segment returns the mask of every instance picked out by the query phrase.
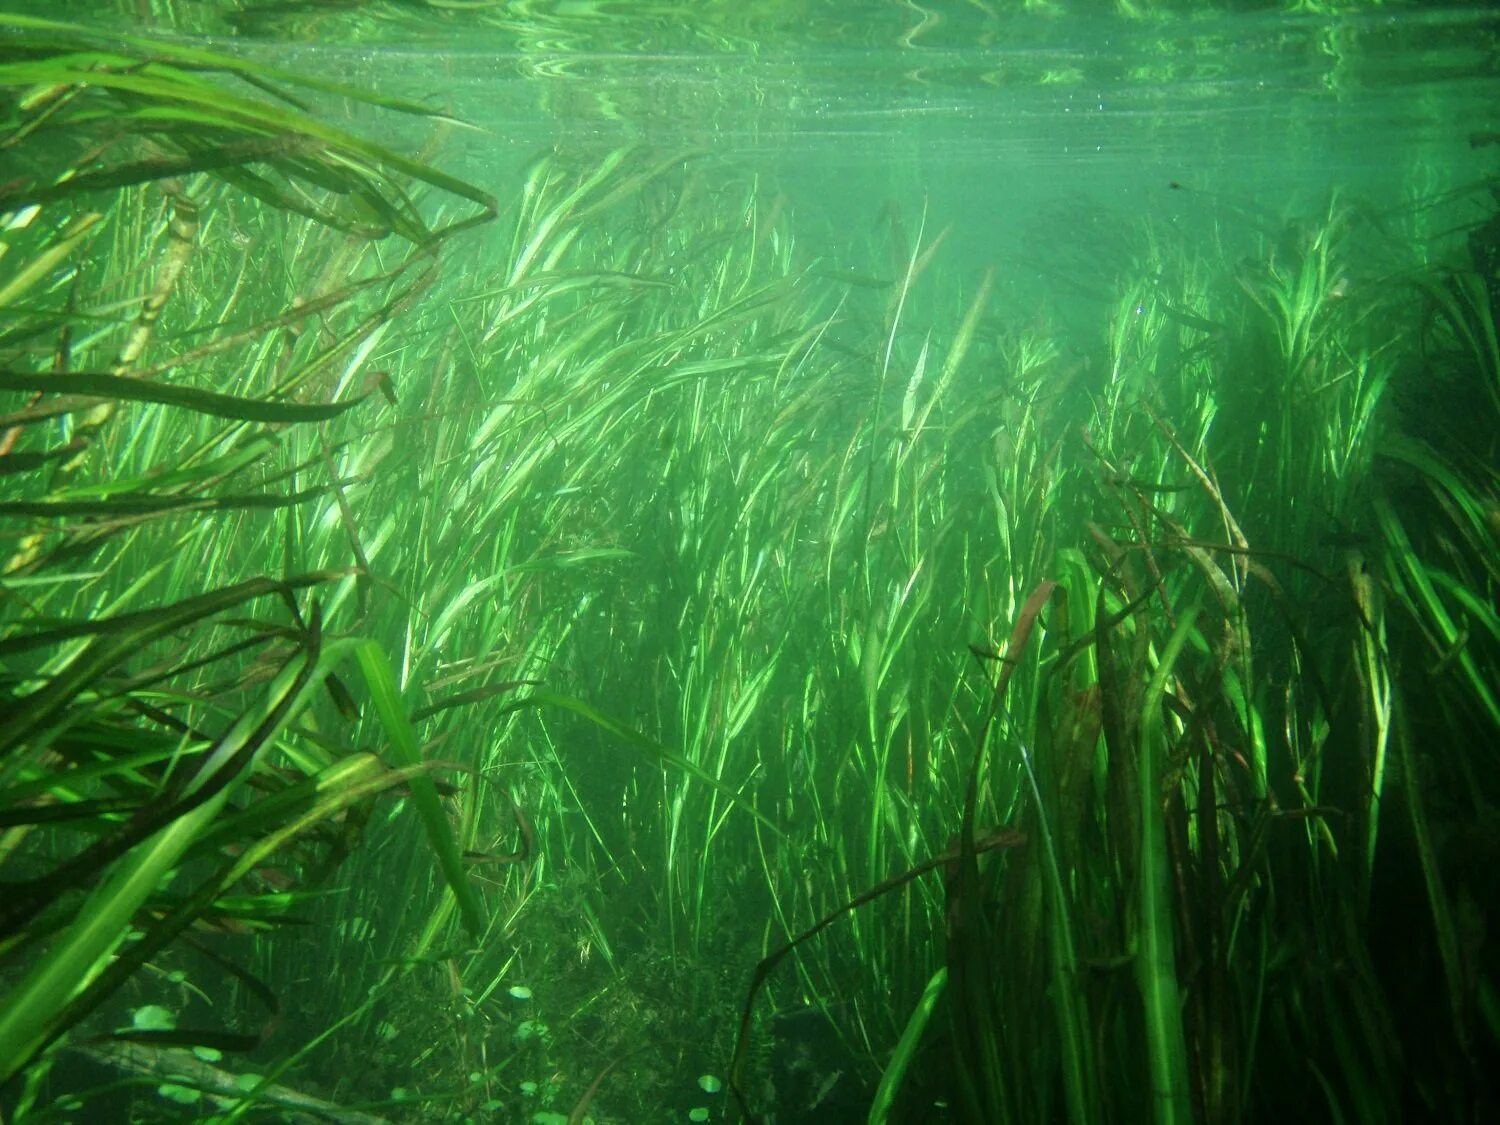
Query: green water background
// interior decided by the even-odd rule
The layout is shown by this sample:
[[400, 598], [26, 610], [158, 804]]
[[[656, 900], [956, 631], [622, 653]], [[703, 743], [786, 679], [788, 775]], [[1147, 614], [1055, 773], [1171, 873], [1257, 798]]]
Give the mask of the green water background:
[[[190, 36], [210, 46], [442, 106], [481, 131], [458, 133], [442, 149], [446, 168], [503, 190], [516, 168], [545, 146], [582, 151], [627, 143], [697, 153], [763, 173], [795, 204], [801, 236], [824, 238], [835, 261], [853, 226], [874, 223], [887, 203], [930, 211], [963, 232], [962, 245], [977, 263], [1003, 262], [1021, 269], [1047, 256], [1049, 243], [1080, 241], [1076, 210], [1232, 228], [1247, 214], [1303, 214], [1337, 189], [1382, 206], [1399, 206], [1409, 191], [1465, 183], [1492, 168], [1491, 154], [1471, 142], [1497, 126], [1496, 7], [1485, 4], [986, 3], [982, 0], [671, 4], [549, 3], [453, 7], [373, 3], [311, 16], [294, 4], [164, 5], [128, 21], [71, 0], [7, 5], [13, 10]], [[375, 126], [398, 142], [388, 118]]]

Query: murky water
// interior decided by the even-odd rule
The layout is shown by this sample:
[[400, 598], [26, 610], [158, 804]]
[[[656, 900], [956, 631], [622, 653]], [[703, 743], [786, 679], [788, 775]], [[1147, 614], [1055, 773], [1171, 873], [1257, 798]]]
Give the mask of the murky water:
[[803, 237], [846, 269], [880, 269], [850, 249], [891, 204], [962, 232], [954, 244], [976, 264], [1046, 272], [1049, 244], [1066, 260], [1089, 252], [1087, 225], [1146, 217], [1172, 226], [1200, 224], [1217, 238], [1264, 220], [1317, 211], [1336, 190], [1393, 211], [1472, 182], [1495, 167], [1500, 81], [1492, 51], [1500, 17], [1490, 6], [1389, 5], [1342, 10], [1174, 12], [1088, 4], [991, 5], [953, 0], [942, 4], [899, 3], [693, 6], [610, 4], [518, 5], [465, 22], [460, 12], [420, 21], [377, 6], [364, 19], [328, 17], [311, 45], [285, 37], [307, 26], [266, 16], [241, 20], [228, 44], [294, 69], [305, 68], [443, 106], [477, 129], [455, 132], [445, 150], [450, 167], [499, 189], [542, 147], [599, 151], [628, 142], [700, 155], [761, 174], [794, 205]]

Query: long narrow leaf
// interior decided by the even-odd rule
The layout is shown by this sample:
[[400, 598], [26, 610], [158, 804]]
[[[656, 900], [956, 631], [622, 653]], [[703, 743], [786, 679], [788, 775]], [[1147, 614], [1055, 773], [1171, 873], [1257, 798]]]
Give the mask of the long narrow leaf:
[[[462, 851], [454, 836], [435, 786], [426, 774], [415, 774], [410, 780], [412, 799], [444, 876], [455, 897], [466, 929], [477, 940], [485, 931], [482, 907], [468, 879], [462, 858]], [[364, 641], [356, 647], [356, 656], [396, 764], [403, 768], [421, 766], [422, 758], [417, 738], [404, 710], [394, 672], [383, 648], [373, 641]]]

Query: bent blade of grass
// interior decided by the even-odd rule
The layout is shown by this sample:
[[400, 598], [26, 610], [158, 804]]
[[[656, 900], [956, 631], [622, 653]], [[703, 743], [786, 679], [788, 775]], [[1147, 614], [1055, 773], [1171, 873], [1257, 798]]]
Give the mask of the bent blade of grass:
[[[217, 859], [223, 846], [234, 841], [252, 841], [159, 919], [147, 926], [141, 936], [116, 955], [53, 1019], [53, 1035], [84, 1018], [195, 922], [211, 913], [230, 914], [240, 920], [258, 919], [269, 924], [278, 920], [293, 903], [336, 892], [287, 892], [275, 895], [226, 898], [224, 894], [296, 837], [352, 806], [428, 771], [427, 765], [393, 770], [372, 753], [356, 753], [327, 767], [292, 788], [293, 799], [255, 802], [246, 813], [215, 818], [191, 844], [183, 860], [205, 855]], [[317, 681], [342, 660], [357, 641], [345, 641], [330, 645], [319, 657], [316, 669], [299, 691], [295, 710], [305, 709]], [[246, 835], [247, 816], [257, 834]]]
[[916, 1006], [906, 1024], [890, 1060], [883, 1072], [870, 1108], [867, 1120], [870, 1125], [884, 1125], [890, 1120], [901, 1085], [910, 1067], [926, 1027], [946, 985], [948, 974], [947, 966], [940, 966], [929, 980]]
[[1436, 578], [1440, 571], [1422, 559], [1408, 537], [1402, 518], [1386, 497], [1377, 496], [1374, 503], [1378, 525], [1389, 547], [1386, 553], [1386, 572], [1395, 595], [1433, 641], [1437, 658], [1446, 659], [1451, 652], [1462, 670], [1470, 692], [1493, 724], [1500, 725], [1500, 697], [1464, 642], [1466, 630], [1454, 617], [1439, 587], [1450, 590], [1461, 588], [1461, 584]]
[[1147, 1052], [1153, 1092], [1153, 1119], [1162, 1125], [1188, 1125], [1191, 1121], [1187, 1056], [1174, 946], [1171, 861], [1166, 848], [1168, 830], [1165, 820], [1162, 781], [1166, 735], [1162, 728], [1165, 699], [1172, 670], [1194, 630], [1197, 606], [1184, 610], [1153, 673], [1143, 700], [1140, 733], [1139, 772], [1140, 813], [1139, 928], [1136, 973], [1146, 1017]]
[[[361, 102], [409, 115], [419, 116], [475, 130], [479, 128], [416, 101], [381, 93], [376, 89], [332, 81], [305, 73], [274, 67], [180, 42], [120, 33], [112, 31], [102, 35], [106, 42], [126, 44], [149, 52], [153, 58], [165, 58], [176, 62], [230, 71], [244, 78], [257, 88], [300, 109], [307, 107], [269, 83], [283, 83]], [[87, 33], [89, 29], [76, 25], [21, 16], [3, 16], [0, 21], [20, 24], [24, 19], [34, 26], [50, 22], [50, 29], [74, 34]]]
[[[338, 486], [357, 482], [348, 479], [325, 485], [320, 485], [289, 494], [263, 493], [209, 496], [191, 496], [117, 495], [103, 500], [64, 500], [0, 501], [0, 516], [29, 516], [46, 519], [59, 519], [72, 516], [109, 518], [114, 517], [162, 516], [182, 512], [231, 511], [249, 509], [261, 510], [295, 506], [323, 496]], [[87, 528], [76, 526], [67, 530], [82, 532]]]
[[151, 490], [156, 492], [169, 491], [178, 487], [228, 478], [268, 455], [275, 449], [278, 439], [275, 433], [264, 431], [252, 435], [229, 453], [204, 460], [194, 465], [183, 464], [188, 458], [180, 459], [177, 463], [180, 467], [149, 471], [139, 476], [120, 477], [86, 484], [72, 484], [48, 493], [55, 500], [100, 499], [123, 493]]
[[[256, 841], [239, 852], [223, 884], [226, 888], [259, 866], [286, 841], [318, 821], [330, 817], [363, 795], [373, 794], [406, 782], [412, 772], [430, 770], [430, 765], [392, 769], [370, 752], [356, 752], [333, 762], [237, 812], [220, 817], [196, 845], [200, 851], [245, 840]], [[335, 642], [319, 663], [325, 668], [332, 667], [356, 642]]]
[[[113, 399], [182, 407], [195, 412], [229, 420], [268, 423], [292, 423], [325, 421], [336, 417], [368, 397], [368, 392], [342, 402], [305, 404], [292, 402], [276, 402], [221, 393], [188, 386], [152, 382], [128, 376], [101, 372], [75, 372], [59, 375], [40, 375], [0, 369], [0, 390]], [[94, 402], [85, 400], [80, 406], [93, 406]]]
[[[453, 892], [465, 927], [476, 940], [484, 933], [485, 927], [482, 907], [465, 871], [462, 855], [433, 782], [426, 774], [414, 774], [409, 782], [412, 797], [430, 844], [436, 854], [445, 879]], [[397, 765], [403, 768], [420, 766], [423, 761], [418, 741], [400, 701], [400, 692], [393, 669], [384, 649], [375, 641], [363, 641], [356, 647], [355, 653], [382, 727], [388, 739]]]

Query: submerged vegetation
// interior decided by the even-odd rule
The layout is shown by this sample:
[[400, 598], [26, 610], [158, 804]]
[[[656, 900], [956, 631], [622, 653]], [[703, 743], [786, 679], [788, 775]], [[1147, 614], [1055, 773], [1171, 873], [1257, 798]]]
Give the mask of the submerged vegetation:
[[[1482, 240], [1489, 197], [1459, 189], [1382, 212], [1339, 198], [1314, 217], [1273, 216], [1181, 191], [1212, 223], [1113, 222], [1084, 277], [1060, 244], [1044, 267], [1071, 301], [1042, 309], [1005, 263], [967, 265], [942, 214], [895, 206], [834, 260], [815, 249], [771, 179], [705, 156], [632, 147], [540, 152], [491, 195], [439, 170], [442, 137], [464, 127], [422, 107], [191, 48], [0, 15], [0, 533], [0, 1109], [13, 1121], [94, 1120], [122, 1105], [157, 1119], [517, 1120], [1039, 1121], [1484, 1120], [1494, 1111], [1500, 1016], [1491, 910], [1500, 855], [1493, 754], [1500, 743], [1500, 360], [1493, 261], [1433, 218], [1439, 209]], [[414, 159], [330, 124], [349, 102], [429, 124], [433, 147]]]

